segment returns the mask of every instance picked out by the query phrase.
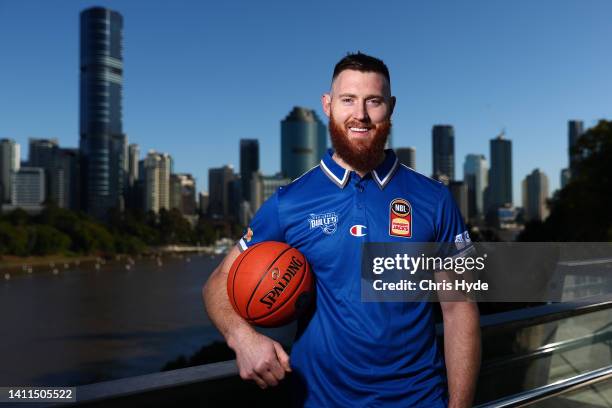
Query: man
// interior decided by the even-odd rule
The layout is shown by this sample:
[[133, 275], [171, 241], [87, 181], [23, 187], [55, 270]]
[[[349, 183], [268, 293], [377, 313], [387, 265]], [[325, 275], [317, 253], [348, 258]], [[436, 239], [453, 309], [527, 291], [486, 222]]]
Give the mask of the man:
[[[363, 242], [454, 242], [456, 236], [467, 236], [460, 214], [447, 188], [443, 185], [399, 164], [392, 150], [383, 150], [390, 130], [395, 98], [391, 94], [389, 71], [381, 60], [357, 52], [344, 58], [335, 66], [330, 92], [322, 96], [323, 109], [329, 118], [329, 129], [333, 147], [317, 166], [274, 194], [256, 214], [247, 233], [213, 273], [202, 291], [210, 318], [235, 352], [241, 378], [255, 381], [262, 389], [279, 383], [292, 370], [300, 405], [317, 407], [328, 406], [468, 407], [472, 401], [480, 358], [478, 314], [475, 304], [467, 302], [441, 302], [445, 333], [444, 347], [446, 368], [436, 341], [431, 302], [362, 302], [360, 297], [361, 273], [360, 268], [361, 250]], [[234, 312], [227, 298], [226, 279], [231, 265], [240, 252], [261, 241], [283, 241], [300, 250], [308, 259], [316, 278], [316, 303], [313, 314], [300, 328], [293, 346], [290, 360], [280, 344], [258, 333]], [[399, 202], [410, 210], [410, 228], [402, 228], [394, 219], [390, 208]], [[316, 219], [326, 220], [322, 226]]]

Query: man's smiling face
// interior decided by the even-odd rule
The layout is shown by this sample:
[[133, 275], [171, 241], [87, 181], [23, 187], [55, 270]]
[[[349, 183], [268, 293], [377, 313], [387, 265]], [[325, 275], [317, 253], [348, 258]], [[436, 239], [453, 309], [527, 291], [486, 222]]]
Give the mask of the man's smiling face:
[[375, 72], [364, 72], [348, 69], [339, 73], [333, 82], [331, 92], [322, 97], [323, 109], [330, 120], [329, 127], [333, 147], [342, 160], [356, 170], [365, 173], [376, 167], [382, 160], [385, 143], [389, 133], [391, 124], [390, 119], [396, 99], [391, 96], [389, 83], [382, 74]]

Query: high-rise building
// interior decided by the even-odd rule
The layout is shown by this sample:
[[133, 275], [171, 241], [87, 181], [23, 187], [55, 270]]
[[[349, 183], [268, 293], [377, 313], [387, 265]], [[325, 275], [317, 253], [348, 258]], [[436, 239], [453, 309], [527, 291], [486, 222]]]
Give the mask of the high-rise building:
[[56, 169], [62, 172], [63, 188], [63, 200], [59, 201], [58, 205], [63, 208], [69, 208], [73, 210], [77, 210], [81, 208], [80, 205], [80, 163], [79, 150], [74, 148], [60, 148], [57, 153], [56, 158]]
[[272, 176], [263, 175], [259, 172], [254, 174], [250, 187], [252, 200], [251, 205], [251, 209], [253, 213], [256, 213], [259, 208], [265, 201], [275, 193], [277, 189], [290, 183], [291, 179], [284, 177], [280, 173]]
[[56, 158], [56, 153], [59, 148], [58, 138], [47, 139], [29, 138], [28, 165], [31, 167], [41, 167], [46, 169], [53, 166]]
[[59, 146], [58, 139], [47, 139], [29, 138], [28, 166], [42, 168], [45, 173], [45, 189], [47, 198], [61, 208], [68, 208], [70, 204], [69, 193], [70, 174], [68, 172], [69, 164], [62, 162], [63, 155]]
[[454, 130], [452, 126], [448, 125], [434, 125], [432, 131], [433, 174], [434, 178], [438, 179], [441, 177], [445, 176], [451, 181], [455, 179], [455, 174], [454, 169], [455, 165], [454, 152]]
[[250, 185], [253, 173], [259, 170], [259, 141], [256, 139], [240, 139], [240, 171], [242, 190], [242, 198], [246, 201], [251, 202], [250, 189]]
[[405, 165], [409, 167], [414, 170], [416, 170], [416, 149], [413, 147], [406, 147], [404, 148], [395, 148], [396, 155], [400, 163]]
[[326, 129], [324, 125], [313, 110], [300, 107], [294, 107], [293, 109], [281, 123], [281, 171], [286, 178], [295, 179], [318, 164], [325, 153], [326, 149]]
[[497, 209], [506, 205], [512, 205], [513, 201], [512, 186], [512, 144], [510, 140], [504, 138], [503, 132], [495, 138], [490, 140], [490, 150], [491, 166], [489, 172], [489, 177], [488, 202], [486, 206], [488, 213], [491, 209], [497, 214]]
[[138, 168], [140, 154], [139, 145], [137, 144], [129, 144], [128, 149], [128, 186], [131, 188], [139, 177], [139, 166]]
[[525, 212], [525, 221], [543, 221], [549, 216], [549, 211], [547, 206], [548, 192], [548, 179], [546, 175], [538, 169], [534, 169], [522, 182], [522, 195], [524, 212]]
[[234, 179], [230, 182], [229, 187], [229, 195], [228, 199], [229, 205], [229, 215], [238, 221], [240, 215], [241, 205], [243, 199], [242, 186], [242, 182], [239, 174], [234, 174]]
[[580, 159], [580, 155], [571, 152], [576, 145], [578, 141], [584, 132], [584, 126], [583, 121], [577, 120], [569, 120], [568, 123], [568, 148], [569, 162], [570, 174], [573, 178], [577, 173], [577, 164]]
[[464, 180], [467, 186], [468, 209], [467, 213], [470, 220], [480, 218], [484, 215], [484, 195], [485, 189], [488, 185], [488, 165], [485, 156], [481, 154], [467, 154], [464, 165]]
[[178, 209], [183, 215], [194, 215], [196, 212], [196, 184], [195, 180], [191, 174], [171, 174], [170, 183], [170, 207]]
[[389, 128], [389, 132], [385, 145], [385, 149], [393, 149], [393, 128], [391, 128], [390, 130]]
[[170, 209], [170, 183], [171, 159], [168, 154], [160, 153], [150, 150], [143, 162], [144, 182], [144, 207], [145, 211], [152, 211], [156, 213], [163, 208]]
[[205, 215], [208, 214], [209, 202], [209, 196], [207, 192], [200, 192], [199, 195], [199, 210], [201, 215]]
[[12, 173], [11, 182], [12, 182], [11, 195], [11, 205], [17, 207], [21, 207], [40, 206], [45, 200], [45, 174], [44, 169], [33, 167], [21, 167], [20, 169]]
[[462, 181], [450, 181], [449, 188], [458, 207], [463, 218], [467, 223], [468, 217], [468, 187], [466, 183]]
[[232, 186], [232, 181], [237, 177], [234, 173], [233, 167], [229, 165], [226, 165], [220, 168], [213, 168], [209, 169], [209, 200], [208, 213], [213, 217], [227, 217], [231, 214], [232, 204], [230, 203]]
[[0, 139], [0, 203], [7, 203], [11, 201], [11, 191], [12, 187], [11, 176], [12, 172], [18, 171], [20, 167], [20, 145], [11, 139]]
[[565, 168], [561, 170], [560, 177], [560, 184], [562, 190], [569, 182], [571, 177], [571, 173], [570, 169], [566, 168]]
[[89, 213], [97, 217], [103, 217], [111, 207], [122, 207], [122, 197], [124, 192], [127, 142], [122, 126], [123, 42], [123, 18], [119, 13], [105, 8], [93, 7], [83, 11], [80, 16], [80, 148], [82, 183], [82, 204]]

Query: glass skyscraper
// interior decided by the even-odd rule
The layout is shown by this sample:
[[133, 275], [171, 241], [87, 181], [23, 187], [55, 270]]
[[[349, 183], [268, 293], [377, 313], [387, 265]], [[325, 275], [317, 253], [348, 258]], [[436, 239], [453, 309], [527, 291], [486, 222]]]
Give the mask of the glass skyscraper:
[[413, 147], [406, 147], [404, 148], [395, 148], [395, 152], [401, 164], [403, 164], [415, 170], [416, 170], [416, 149]]
[[455, 179], [454, 169], [455, 165], [454, 156], [454, 130], [452, 126], [448, 125], [434, 125], [432, 131], [433, 173], [433, 177], [438, 179], [442, 176], [446, 176], [451, 181]]
[[464, 168], [464, 181], [466, 182], [468, 190], [468, 217], [470, 219], [484, 215], [484, 191], [488, 184], [488, 166], [484, 155], [478, 154], [468, 154], [465, 159]]
[[512, 205], [513, 201], [512, 186], [512, 145], [511, 141], [504, 138], [504, 134], [502, 133], [494, 139], [490, 140], [490, 150], [491, 166], [489, 172], [489, 190], [487, 211], [497, 211], [498, 208], [508, 204]]
[[240, 139], [240, 173], [242, 189], [242, 198], [246, 201], [251, 202], [251, 181], [253, 177], [253, 173], [259, 171], [259, 143], [257, 139]]
[[327, 131], [325, 126], [317, 116], [313, 110], [300, 107], [294, 107], [287, 117], [281, 122], [281, 171], [284, 176], [294, 180], [318, 164], [325, 153], [326, 149], [326, 141]]
[[583, 121], [575, 120], [569, 120], [568, 123], [568, 147], [569, 163], [570, 173], [572, 177], [577, 175], [577, 164], [580, 160], [580, 156], [571, 152], [576, 145], [578, 141], [584, 132], [584, 126]]
[[110, 208], [122, 206], [123, 193], [125, 181], [125, 167], [127, 143], [122, 127], [123, 46], [122, 42], [123, 18], [119, 13], [105, 8], [95, 7], [82, 11], [80, 18], [80, 149], [82, 163], [82, 204], [89, 213], [98, 217], [103, 217]]

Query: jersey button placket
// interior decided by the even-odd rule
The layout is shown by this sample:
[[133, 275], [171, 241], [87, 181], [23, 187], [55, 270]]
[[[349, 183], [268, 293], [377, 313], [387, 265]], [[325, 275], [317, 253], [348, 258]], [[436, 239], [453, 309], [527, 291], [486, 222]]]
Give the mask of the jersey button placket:
[[363, 180], [355, 185], [356, 203], [357, 210], [355, 220], [356, 224], [365, 225], [365, 221], [366, 195], [366, 189], [365, 182]]

